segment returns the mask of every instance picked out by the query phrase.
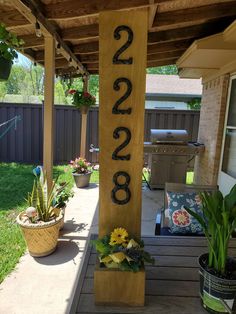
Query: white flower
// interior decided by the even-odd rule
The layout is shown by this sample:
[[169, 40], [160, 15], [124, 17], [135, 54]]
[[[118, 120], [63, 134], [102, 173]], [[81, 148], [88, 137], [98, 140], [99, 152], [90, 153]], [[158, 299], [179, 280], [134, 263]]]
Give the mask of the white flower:
[[178, 206], [178, 202], [174, 202], [172, 203], [174, 207], [177, 207]]
[[37, 211], [35, 207], [28, 207], [25, 212], [27, 216], [31, 218], [36, 216], [37, 215]]

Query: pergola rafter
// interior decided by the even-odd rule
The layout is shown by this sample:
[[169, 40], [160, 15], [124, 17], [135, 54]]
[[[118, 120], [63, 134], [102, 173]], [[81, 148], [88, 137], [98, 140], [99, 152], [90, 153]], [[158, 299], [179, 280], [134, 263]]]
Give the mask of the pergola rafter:
[[78, 71], [82, 73], [87, 71], [90, 67], [94, 72], [98, 73], [98, 66], [95, 70], [93, 64], [98, 62], [98, 54], [99, 50], [98, 41], [99, 32], [98, 21], [98, 17], [100, 12], [108, 10], [116, 10], [123, 11], [140, 9], [145, 7], [149, 7], [148, 32], [148, 46], [147, 50], [148, 58], [148, 67], [150, 62], [160, 65], [166, 64], [167, 58], [172, 61], [179, 57], [196, 39], [215, 34], [222, 31], [236, 19], [236, 0], [129, 0], [122, 0], [118, 1], [114, 0], [107, 1], [95, 0], [88, 1], [78, 0], [12, 0], [10, 5], [8, 0], [3, 0], [0, 4], [0, 18], [1, 22], [5, 23], [8, 29], [15, 33], [24, 40], [24, 54], [33, 60], [43, 65], [44, 59], [44, 41], [43, 37], [39, 38], [35, 36], [35, 23], [37, 19], [41, 26], [43, 33], [52, 35], [56, 42], [60, 47], [60, 52], [55, 55], [56, 61], [56, 69], [62, 63], [63, 72], [65, 72], [66, 67], [71, 74], [71, 64], [76, 69], [72, 72]]

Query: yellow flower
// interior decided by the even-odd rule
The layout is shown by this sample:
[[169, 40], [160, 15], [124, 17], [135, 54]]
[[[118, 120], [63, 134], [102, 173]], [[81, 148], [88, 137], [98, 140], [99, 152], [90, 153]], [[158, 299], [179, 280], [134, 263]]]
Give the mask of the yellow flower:
[[127, 247], [127, 249], [129, 249], [133, 247], [134, 248], [139, 247], [139, 245], [135, 240], [131, 239], [128, 244]]
[[126, 255], [122, 252], [119, 252], [109, 255], [115, 263], [121, 263], [126, 257]]
[[112, 258], [109, 256], [107, 256], [100, 260], [101, 262], [106, 263], [112, 262]]
[[128, 235], [127, 231], [123, 228], [116, 228], [111, 234], [110, 242], [109, 244], [113, 246], [114, 245], [119, 244], [117, 245], [127, 242]]

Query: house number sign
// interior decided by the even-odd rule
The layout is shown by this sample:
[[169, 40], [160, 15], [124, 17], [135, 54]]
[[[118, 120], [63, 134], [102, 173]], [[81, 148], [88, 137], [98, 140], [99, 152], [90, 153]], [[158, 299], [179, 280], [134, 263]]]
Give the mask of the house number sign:
[[99, 224], [99, 235], [108, 234], [114, 227], [124, 227], [132, 234], [139, 236], [141, 221], [141, 190], [143, 153], [144, 107], [145, 83], [147, 31], [143, 25], [147, 19], [146, 11], [140, 11], [137, 15], [132, 12], [105, 12], [100, 15], [99, 54], [100, 66], [99, 70], [100, 78], [100, 98], [99, 121], [100, 154], [99, 158], [100, 164], [100, 201]]

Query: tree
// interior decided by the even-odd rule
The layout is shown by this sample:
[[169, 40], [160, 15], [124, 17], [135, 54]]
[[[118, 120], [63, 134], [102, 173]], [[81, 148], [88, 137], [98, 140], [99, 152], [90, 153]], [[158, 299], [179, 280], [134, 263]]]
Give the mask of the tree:
[[177, 65], [166, 65], [168, 66], [157, 67], [147, 68], [147, 74], [153, 74], [170, 75], [178, 75], [178, 70], [176, 66]]
[[7, 81], [6, 82], [7, 94], [21, 94], [21, 90], [22, 83], [25, 79], [26, 75], [26, 72], [24, 68], [20, 65], [14, 64], [12, 67], [10, 75]]
[[62, 83], [61, 80], [57, 80], [55, 84], [55, 103], [60, 104], [68, 104], [68, 99], [67, 99], [65, 91]]
[[91, 75], [89, 81], [89, 92], [97, 98], [98, 98], [99, 92], [99, 76], [97, 75]]
[[201, 108], [201, 99], [197, 98], [193, 99], [190, 99], [192, 100], [188, 102], [187, 105], [189, 109], [196, 110], [200, 110]]
[[3, 102], [6, 94], [7, 92], [6, 82], [0, 82], [0, 101]]

